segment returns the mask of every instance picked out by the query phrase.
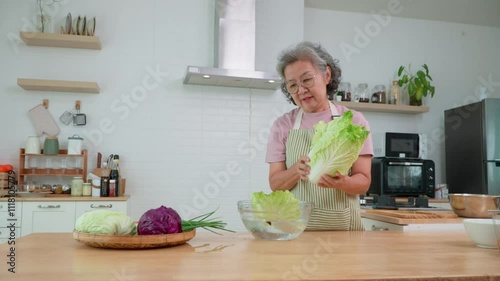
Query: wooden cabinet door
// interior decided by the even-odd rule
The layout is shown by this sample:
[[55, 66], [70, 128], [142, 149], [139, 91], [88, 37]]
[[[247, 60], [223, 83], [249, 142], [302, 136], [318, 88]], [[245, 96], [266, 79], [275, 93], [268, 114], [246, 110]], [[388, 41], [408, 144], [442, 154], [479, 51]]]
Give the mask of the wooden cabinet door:
[[75, 218], [75, 202], [67, 202], [47, 201], [45, 202], [23, 202], [22, 222], [21, 233], [24, 236], [36, 232], [72, 232], [74, 228]]
[[12, 223], [15, 227], [13, 234], [15, 239], [20, 238], [21, 233], [20, 228], [21, 230], [21, 221], [22, 207], [22, 203], [18, 202], [12, 203], [4, 202], [0, 202], [0, 223], [1, 221], [0, 230], [0, 244], [8, 241], [9, 237], [12, 237], [12, 230], [10, 227]]

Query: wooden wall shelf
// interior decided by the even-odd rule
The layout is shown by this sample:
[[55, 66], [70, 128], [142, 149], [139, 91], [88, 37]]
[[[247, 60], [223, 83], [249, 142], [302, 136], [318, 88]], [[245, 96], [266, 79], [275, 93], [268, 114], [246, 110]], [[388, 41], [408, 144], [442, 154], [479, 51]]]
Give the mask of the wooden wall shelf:
[[101, 50], [101, 43], [99, 37], [95, 36], [72, 35], [68, 34], [47, 33], [29, 32], [20, 32], [20, 38], [24, 41], [26, 45], [33, 46], [62, 47], [60, 48], [75, 48], [86, 49]]
[[17, 83], [20, 87], [26, 90], [39, 91], [69, 92], [88, 93], [99, 93], [100, 91], [99, 85], [95, 82], [74, 81], [58, 80], [27, 79], [23, 78], [18, 78]]
[[342, 102], [336, 101], [333, 103], [345, 106], [350, 109], [357, 110], [357, 111], [376, 112], [398, 113], [413, 114], [418, 114], [422, 113], [429, 112], [429, 107], [423, 106], [396, 105], [390, 104], [363, 103], [355, 102]]

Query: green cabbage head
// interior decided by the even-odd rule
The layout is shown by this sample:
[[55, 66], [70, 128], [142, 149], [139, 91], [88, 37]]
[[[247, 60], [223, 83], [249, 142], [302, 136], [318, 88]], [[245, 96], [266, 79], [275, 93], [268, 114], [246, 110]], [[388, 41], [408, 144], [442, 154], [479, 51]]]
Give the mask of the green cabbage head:
[[75, 231], [94, 234], [126, 235], [134, 235], [137, 233], [137, 229], [136, 225], [132, 219], [123, 213], [109, 210], [97, 210], [85, 213], [77, 219], [75, 226]]
[[369, 133], [364, 126], [356, 125], [351, 123], [353, 118], [353, 114], [350, 110], [345, 112], [342, 116], [327, 123], [321, 121], [314, 126], [315, 132], [311, 145], [311, 149], [308, 155], [310, 159], [309, 165], [311, 169], [309, 176], [309, 180], [317, 185], [322, 175], [327, 174], [334, 177], [337, 171], [343, 175], [347, 174], [352, 165], [357, 159], [363, 145]]

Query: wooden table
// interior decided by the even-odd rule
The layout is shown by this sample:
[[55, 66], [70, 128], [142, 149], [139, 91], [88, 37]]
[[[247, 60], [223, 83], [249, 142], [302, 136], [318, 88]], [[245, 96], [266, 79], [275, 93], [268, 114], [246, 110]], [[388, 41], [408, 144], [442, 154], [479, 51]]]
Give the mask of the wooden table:
[[500, 280], [500, 251], [477, 248], [463, 231], [440, 232], [405, 232], [369, 231], [363, 232], [305, 232], [298, 239], [290, 241], [273, 241], [257, 240], [247, 233], [229, 234], [219, 236], [206, 232], [199, 232], [194, 239], [185, 244], [176, 247], [145, 250], [117, 250], [93, 248], [76, 242], [70, 233], [37, 233], [15, 240], [15, 274], [8, 271], [7, 257], [10, 245], [0, 244], [0, 280], [66, 280], [144, 281], [152, 280], [335, 280]]

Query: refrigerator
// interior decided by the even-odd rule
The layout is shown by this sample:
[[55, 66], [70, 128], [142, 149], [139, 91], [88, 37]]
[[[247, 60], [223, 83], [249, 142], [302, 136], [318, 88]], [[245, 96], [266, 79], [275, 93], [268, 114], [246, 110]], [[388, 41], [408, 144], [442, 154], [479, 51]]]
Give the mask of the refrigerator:
[[445, 153], [446, 179], [450, 193], [466, 193], [479, 194], [500, 195], [500, 99], [496, 98], [488, 98], [477, 102], [444, 111], [445, 129]]

